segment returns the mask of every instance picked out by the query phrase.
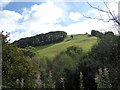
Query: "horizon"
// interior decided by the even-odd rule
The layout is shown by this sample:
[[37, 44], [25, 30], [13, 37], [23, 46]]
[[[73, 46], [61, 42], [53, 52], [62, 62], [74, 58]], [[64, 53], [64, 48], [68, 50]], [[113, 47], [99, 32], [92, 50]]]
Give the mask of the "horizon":
[[[10, 33], [11, 42], [18, 40], [21, 38], [23, 38], [33, 36], [38, 34], [45, 33], [52, 31], [65, 31], [68, 35], [77, 34], [84, 34], [87, 32], [89, 35], [91, 32], [91, 30], [97, 30], [101, 32], [109, 31], [113, 31], [114, 33], [118, 33], [112, 29], [110, 26], [114, 24], [112, 22], [106, 23], [99, 21], [83, 17], [83, 14], [87, 16], [98, 17], [100, 13], [96, 10], [92, 8], [85, 2], [81, 1], [77, 1], [73, 2], [73, 1], [70, 2], [69, 0], [67, 1], [56, 2], [53, 0], [47, 0], [44, 2], [43, 2], [40, 0], [40, 2], [17, 2], [20, 0], [15, 0], [13, 1], [9, 0], [9, 2], [2, 2], [0, 5], [0, 26], [1, 28], [0, 29], [6, 32], [10, 32], [11, 34]], [[114, 2], [110, 2], [109, 4], [111, 9], [114, 10], [116, 15], [118, 14], [118, 12], [116, 8], [118, 8], [118, 7]], [[89, 3], [95, 6], [98, 6], [103, 9], [105, 8], [102, 2], [98, 2], [93, 1]], [[107, 18], [106, 15], [103, 14], [104, 18]], [[32, 1], [34, 0], [30, 0]]]

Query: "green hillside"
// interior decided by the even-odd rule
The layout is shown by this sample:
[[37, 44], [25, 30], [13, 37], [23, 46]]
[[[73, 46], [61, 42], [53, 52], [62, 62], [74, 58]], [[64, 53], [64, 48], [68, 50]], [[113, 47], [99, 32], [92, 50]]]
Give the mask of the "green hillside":
[[45, 46], [40, 46], [36, 47], [36, 48], [38, 52], [39, 53], [35, 56], [38, 57], [48, 57], [50, 59], [54, 58], [54, 57], [62, 51], [65, 51], [67, 47], [72, 46], [78, 46], [82, 48], [84, 52], [86, 52], [90, 50], [93, 45], [97, 43], [97, 38], [95, 37], [90, 37], [87, 35], [80, 34], [78, 35], [74, 35], [74, 37], [72, 40], [69, 34], [66, 39], [62, 42], [53, 44], [43, 45]]

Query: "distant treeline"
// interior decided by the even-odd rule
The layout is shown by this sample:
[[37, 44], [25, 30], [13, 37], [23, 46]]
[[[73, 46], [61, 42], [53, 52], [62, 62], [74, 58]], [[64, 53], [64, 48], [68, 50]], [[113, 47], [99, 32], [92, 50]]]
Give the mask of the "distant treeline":
[[105, 32], [103, 35], [103, 33], [96, 30], [92, 30], [91, 32], [91, 36], [95, 36], [99, 38], [103, 38], [105, 34], [106, 35], [110, 35], [114, 36], [114, 33], [111, 31]]
[[20, 40], [13, 42], [13, 43], [17, 44], [18, 47], [23, 48], [27, 47], [28, 46], [36, 46], [43, 45], [47, 44], [56, 43], [63, 41], [64, 39], [67, 35], [67, 33], [63, 31], [53, 31], [55, 32], [50, 32], [45, 34], [41, 34], [34, 36], [20, 39]]

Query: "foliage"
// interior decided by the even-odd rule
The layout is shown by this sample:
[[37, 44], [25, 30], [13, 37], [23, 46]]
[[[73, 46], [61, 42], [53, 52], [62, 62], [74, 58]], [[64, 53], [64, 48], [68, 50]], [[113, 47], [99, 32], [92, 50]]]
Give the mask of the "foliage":
[[97, 87], [98, 89], [101, 88], [111, 88], [112, 87], [109, 80], [109, 74], [106, 67], [105, 69], [104, 67], [104, 73], [100, 67], [98, 70], [100, 72], [96, 74], [95, 81], [97, 83]]
[[112, 36], [114, 36], [114, 33], [111, 31], [107, 31], [109, 32], [105, 32], [105, 35], [109, 35], [108, 34]]
[[[85, 41], [86, 42], [88, 47], [88, 41], [92, 41], [89, 39], [94, 37], [86, 37], [88, 36], [87, 34], [85, 39], [85, 37], [77, 38], [80, 36], [74, 36], [74, 39], [71, 40], [66, 42], [68, 38], [64, 41], [58, 44], [54, 44], [48, 45], [44, 47], [41, 47], [39, 51], [43, 52], [42, 51], [43, 48], [46, 52], [46, 56], [40, 57], [39, 54], [35, 56], [33, 55], [32, 57], [32, 53], [36, 53], [36, 49], [35, 48], [30, 46], [23, 49], [19, 48], [19, 50], [15, 45], [11, 44], [8, 44], [7, 40], [4, 40], [3, 45], [4, 43], [3, 50], [4, 50], [3, 55], [7, 55], [2, 59], [8, 61], [4, 63], [3, 69], [5, 73], [3, 74], [6, 75], [3, 79], [5, 83], [3, 85], [12, 87], [16, 85], [15, 79], [16, 80], [17, 79], [22, 80], [22, 78], [25, 79], [24, 84], [25, 82], [24, 87], [41, 87], [50, 88], [54, 87], [58, 88], [71, 89], [71, 88], [76, 89], [82, 88], [83, 89], [111, 88], [111, 84], [113, 88], [114, 87], [119, 87], [120, 81], [119, 83], [120, 77], [119, 69], [120, 67], [120, 50], [119, 52], [120, 46], [120, 38], [119, 36], [115, 36], [114, 33], [110, 32], [106, 32], [105, 34], [102, 34], [98, 32], [97, 37], [99, 37], [99, 33], [101, 35], [99, 39], [98, 40], [98, 44], [94, 45], [89, 52], [84, 52], [83, 48], [80, 48], [79, 44], [74, 44], [82, 41], [84, 44], [81, 44], [85, 46]], [[62, 52], [57, 55], [58, 50], [56, 53], [57, 56], [52, 60], [51, 60], [47, 57], [48, 53], [47, 49], [51, 50], [51, 54], [53, 49], [61, 49], [61, 46], [65, 48]], [[39, 85], [34, 85], [34, 80], [36, 80], [32, 77], [36, 76], [34, 68], [39, 72], [40, 76], [41, 84]], [[94, 78], [96, 73], [96, 75], [96, 78], [99, 77], [99, 82], [95, 82]], [[60, 78], [64, 78], [64, 84], [60, 82]], [[30, 57], [32, 58], [24, 58], [23, 54]], [[101, 70], [99, 69], [99, 73], [97, 75], [96, 72], [98, 71], [95, 71], [99, 68], [101, 68]], [[109, 77], [108, 75], [108, 71], [105, 67], [105, 66], [109, 68]], [[5, 69], [8, 70], [8, 72], [5, 72]], [[11, 86], [7, 83], [10, 82]], [[12, 77], [16, 77], [13, 80]], [[82, 72], [82, 74], [80, 73], [78, 72]], [[29, 77], [26, 76], [30, 75], [29, 76]], [[70, 44], [72, 45], [67, 45]], [[15, 63], [18, 62], [20, 63]], [[8, 67], [7, 69], [5, 68]], [[24, 67], [25, 69], [22, 68]], [[11, 77], [6, 77], [9, 76]], [[9, 80], [11, 81], [7, 81], [8, 80]]]
[[25, 57], [30, 57], [31, 58], [35, 56], [37, 52], [36, 50], [37, 49], [31, 46], [29, 46], [27, 47], [22, 49], [21, 47], [21, 51], [22, 50]]
[[83, 89], [84, 88], [83, 81], [83, 75], [81, 71], [80, 74], [80, 88]]
[[[109, 33], [104, 34], [102, 38], [100, 40], [97, 46], [94, 46], [91, 51], [90, 57], [93, 61], [94, 67], [95, 65], [94, 69], [97, 68], [95, 69], [102, 67], [100, 68], [104, 68], [104, 66], [108, 67], [109, 68], [110, 76], [110, 78], [109, 76], [112, 86], [113, 87], [118, 87], [119, 85], [118, 86], [119, 80], [119, 76], [120, 74], [118, 70], [119, 68], [120, 62], [118, 61], [120, 61], [119, 57], [120, 59], [119, 45], [120, 47], [119, 39], [120, 37], [119, 36], [115, 36], [114, 34], [107, 32]], [[114, 78], [112, 77], [116, 77], [116, 79]]]
[[92, 30], [91, 33], [92, 36], [95, 36], [101, 38], [103, 34], [100, 32], [96, 30]]
[[56, 43], [63, 41], [67, 34], [66, 32], [62, 31], [57, 31], [53, 32], [50, 32], [45, 34], [41, 34], [34, 36], [20, 39], [20, 40], [13, 42], [13, 43], [17, 44], [18, 47], [24, 48], [28, 46], [37, 46], [49, 44]]
[[82, 55], [84, 55], [81, 53], [83, 53], [81, 48], [74, 46], [70, 46], [70, 48], [69, 46], [65, 52], [62, 52], [58, 55], [56, 57], [53, 61], [53, 69], [52, 67], [53, 72], [53, 76], [54, 78], [52, 79], [56, 80], [56, 87], [62, 88], [61, 84], [59, 83], [60, 79], [60, 78], [64, 77], [65, 85], [66, 88], [77, 88], [75, 89], [80, 88], [76, 86], [78, 86], [77, 82], [79, 82], [79, 78], [78, 80], [76, 80], [79, 76], [79, 75], [76, 70], [78, 62], [78, 58]]
[[[65, 87], [68, 88], [78, 88], [81, 81], [81, 79], [79, 82], [79, 73], [77, 72], [82, 72], [84, 76], [83, 77], [83, 82], [85, 86], [86, 90], [87, 89], [97, 88], [97, 85], [94, 80], [94, 76], [96, 72], [96, 69], [100, 68], [104, 68], [104, 66], [108, 67], [109, 69], [110, 75], [108, 79], [108, 76], [102, 75], [101, 82], [100, 80], [99, 86], [102, 81], [102, 86], [98, 87], [105, 88], [111, 88], [110, 83], [111, 81], [112, 87], [119, 87], [117, 86], [118, 84], [116, 83], [119, 83], [119, 75], [120, 75], [118, 71], [116, 70], [119, 70], [119, 64], [120, 66], [119, 59], [120, 53], [118, 49], [119, 48], [120, 48], [119, 36], [115, 36], [114, 34], [110, 32], [106, 32], [106, 33], [102, 35], [102, 36], [99, 40], [97, 45], [93, 46], [93, 47], [89, 53], [85, 54], [82, 51], [79, 47], [72, 46], [68, 47], [66, 51], [60, 54], [55, 58], [54, 62], [56, 62], [57, 63], [53, 63], [53, 71], [54, 71], [59, 74], [55, 74], [56, 76], [55, 80], [58, 82], [59, 80], [59, 78], [64, 77], [65, 79]], [[71, 58], [71, 66], [67, 67], [64, 66], [70, 65], [70, 60], [69, 63], [64, 62], [69, 60], [65, 59], [62, 58], [65, 57], [65, 56], [70, 58]], [[56, 87], [60, 87], [60, 84], [58, 83], [56, 83]], [[114, 76], [118, 79], [114, 79], [113, 77]], [[72, 66], [73, 68], [70, 67]], [[104, 86], [103, 84], [104, 81]], [[66, 64], [68, 65], [65, 65]]]
[[72, 40], [73, 39], [73, 35], [71, 35]]
[[58, 74], [64, 70], [64, 68], [68, 68], [73, 69], [73, 62], [71, 57], [66, 55], [63, 51], [62, 53], [61, 53], [58, 55], [56, 57], [53, 61], [53, 65], [52, 70], [53, 68], [53, 73], [55, 80], [57, 77], [57, 72]]
[[50, 70], [49, 73], [47, 84], [47, 86], [46, 84], [47, 88], [55, 88], [55, 83], [52, 78], [52, 72]]
[[1, 32], [2, 38], [2, 76], [3, 74], [2, 79], [2, 81], [3, 85], [13, 88], [17, 88], [16, 80], [19, 79], [21, 81], [23, 77], [24, 81], [24, 87], [27, 88], [34, 87], [35, 85], [34, 81], [36, 78], [36, 73], [37, 73], [35, 69], [31, 63], [31, 62], [28, 61], [24, 56], [21, 50], [16, 47], [15, 45], [11, 44], [9, 44], [7, 39], [9, 35], [8, 34], [4, 35]]
[[71, 47], [68, 47], [66, 51], [65, 51], [67, 55], [68, 55], [74, 58], [74, 57], [78, 57], [78, 55], [82, 54], [82, 49], [78, 47], [74, 46], [69, 46]]

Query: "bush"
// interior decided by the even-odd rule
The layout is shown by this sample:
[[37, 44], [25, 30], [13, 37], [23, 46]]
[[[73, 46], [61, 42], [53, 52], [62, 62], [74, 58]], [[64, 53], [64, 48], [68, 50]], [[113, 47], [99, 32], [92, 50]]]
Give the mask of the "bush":
[[25, 57], [29, 57], [28, 56], [31, 58], [35, 56], [37, 52], [35, 48], [31, 46], [29, 46], [23, 49], [22, 50]]

